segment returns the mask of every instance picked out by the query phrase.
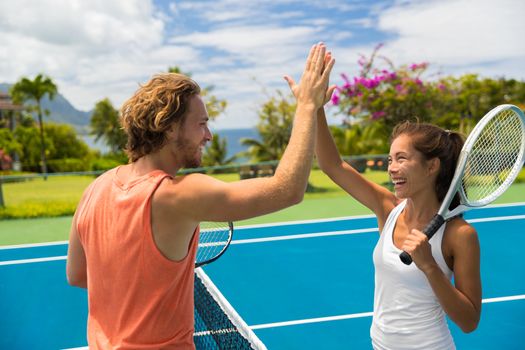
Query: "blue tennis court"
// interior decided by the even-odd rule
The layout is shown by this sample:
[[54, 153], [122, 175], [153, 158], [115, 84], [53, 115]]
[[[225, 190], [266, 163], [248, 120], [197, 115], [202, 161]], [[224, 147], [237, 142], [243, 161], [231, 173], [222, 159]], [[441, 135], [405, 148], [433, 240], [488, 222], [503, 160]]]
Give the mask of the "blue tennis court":
[[[219, 260], [203, 269], [244, 320], [269, 349], [370, 349], [369, 329], [371, 321], [373, 302], [373, 275], [372, 253], [378, 234], [375, 220], [372, 215], [316, 221], [297, 222], [237, 228], [231, 247]], [[67, 285], [65, 271], [66, 242], [46, 244], [0, 247], [0, 349], [56, 349], [82, 347], [86, 346], [87, 297], [85, 291]], [[483, 311], [478, 330], [464, 335], [455, 325], [450, 326], [458, 349], [525, 349], [525, 260], [521, 249], [525, 244], [525, 203], [510, 205], [499, 205], [471, 211], [465, 215], [478, 231], [482, 252]]]

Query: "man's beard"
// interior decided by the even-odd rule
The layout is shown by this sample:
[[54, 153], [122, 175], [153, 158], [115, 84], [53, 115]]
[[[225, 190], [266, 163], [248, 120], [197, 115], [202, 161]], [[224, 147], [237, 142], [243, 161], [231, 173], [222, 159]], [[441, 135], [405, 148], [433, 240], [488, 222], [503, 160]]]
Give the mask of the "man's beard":
[[201, 158], [198, 154], [200, 149], [199, 145], [195, 146], [191, 145], [190, 141], [186, 139], [176, 139], [175, 143], [177, 155], [181, 161], [183, 168], [197, 168], [201, 166]]

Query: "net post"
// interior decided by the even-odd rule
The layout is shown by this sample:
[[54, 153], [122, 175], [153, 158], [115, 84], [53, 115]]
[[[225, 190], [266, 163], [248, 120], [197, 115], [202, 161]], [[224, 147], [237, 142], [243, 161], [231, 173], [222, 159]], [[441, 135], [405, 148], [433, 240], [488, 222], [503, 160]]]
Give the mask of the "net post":
[[0, 175], [0, 208], [4, 208], [5, 207], [5, 203], [4, 201], [2, 185], [3, 183], [2, 177]]

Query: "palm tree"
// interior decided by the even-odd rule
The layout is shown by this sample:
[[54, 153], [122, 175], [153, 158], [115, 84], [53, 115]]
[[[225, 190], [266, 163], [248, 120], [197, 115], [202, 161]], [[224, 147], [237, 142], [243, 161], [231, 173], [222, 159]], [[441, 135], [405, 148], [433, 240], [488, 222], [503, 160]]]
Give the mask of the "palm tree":
[[295, 112], [295, 103], [288, 100], [282, 93], [278, 91], [279, 97], [273, 97], [262, 106], [262, 110], [259, 113], [259, 121], [257, 128], [261, 141], [256, 139], [246, 138], [241, 139], [242, 144], [249, 147], [246, 155], [251, 156], [252, 160], [258, 162], [279, 160], [282, 156], [290, 138], [293, 121], [293, 117]]
[[30, 109], [37, 112], [39, 124], [40, 132], [41, 156], [42, 166], [42, 172], [44, 175], [44, 179], [47, 179], [47, 164], [44, 137], [43, 113], [49, 114], [48, 110], [43, 111], [41, 105], [42, 99], [47, 95], [51, 101], [57, 93], [57, 87], [49, 77], [38, 74], [33, 81], [25, 77], [24, 77], [13, 86], [10, 91], [14, 101], [17, 103], [21, 103], [32, 100], [36, 101], [36, 105], [28, 107]]
[[211, 142], [207, 148], [203, 157], [203, 166], [217, 166], [231, 164], [236, 160], [237, 156], [227, 157], [227, 142], [226, 138], [221, 138], [218, 134], [214, 134]]
[[106, 98], [96, 103], [90, 122], [91, 134], [95, 136], [95, 142], [102, 138], [103, 138], [113, 154], [116, 154], [122, 151], [126, 145], [127, 137], [121, 126], [119, 118], [119, 113], [117, 109], [115, 109], [109, 99]]

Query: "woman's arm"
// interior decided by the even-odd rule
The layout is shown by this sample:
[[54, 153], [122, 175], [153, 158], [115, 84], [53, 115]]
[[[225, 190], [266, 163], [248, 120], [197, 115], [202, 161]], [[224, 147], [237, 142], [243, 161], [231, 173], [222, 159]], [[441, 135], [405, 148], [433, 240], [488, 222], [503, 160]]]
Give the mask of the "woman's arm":
[[318, 119], [316, 145], [316, 154], [319, 165], [323, 172], [327, 174], [330, 178], [344, 190], [357, 200], [375, 213], [378, 218], [380, 229], [389, 213], [397, 204], [397, 200], [395, 196], [385, 188], [366, 179], [356, 170], [342, 159], [338, 151], [327, 124], [324, 108], [320, 108], [318, 112]]
[[446, 227], [449, 234], [445, 237], [452, 253], [455, 287], [447, 278], [437, 264], [431, 254], [431, 249], [427, 238], [421, 231], [413, 230], [405, 242], [403, 247], [412, 257], [414, 262], [425, 274], [434, 292], [447, 315], [466, 333], [471, 332], [476, 329], [480, 319], [481, 311], [481, 301], [480, 250], [477, 234], [473, 227], [462, 221], [457, 220], [449, 222], [451, 227]]

